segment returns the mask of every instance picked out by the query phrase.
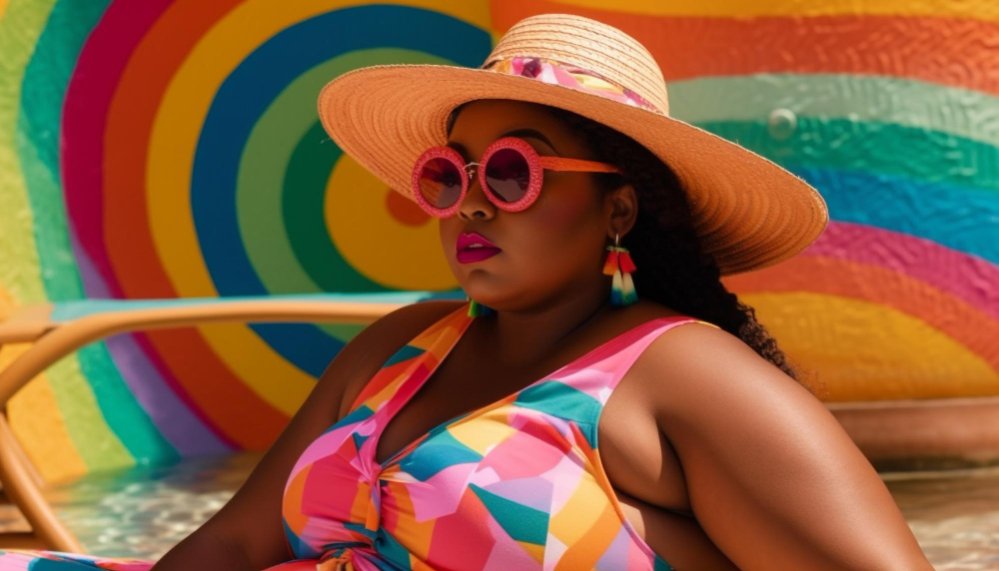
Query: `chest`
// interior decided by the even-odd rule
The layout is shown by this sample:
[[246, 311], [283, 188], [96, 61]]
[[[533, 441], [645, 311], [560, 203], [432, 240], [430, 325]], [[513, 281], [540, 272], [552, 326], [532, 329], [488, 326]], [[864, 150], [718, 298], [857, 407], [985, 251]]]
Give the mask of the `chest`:
[[[688, 512], [689, 507], [684, 480], [678, 459], [659, 429], [652, 410], [648, 408], [650, 384], [641, 378], [641, 372], [625, 374], [592, 419], [596, 424], [595, 442], [601, 465], [612, 485], [625, 499], [624, 511], [639, 529], [644, 513], [665, 508]], [[428, 433], [461, 416], [482, 415], [513, 395], [535, 385], [555, 369], [553, 364], [565, 357], [559, 356], [529, 369], [504, 367], [495, 364], [488, 366], [457, 351], [439, 367], [421, 388], [391, 419], [381, 430], [375, 450], [376, 461], [380, 463], [397, 454]], [[541, 407], [560, 407], [559, 397], [543, 396], [547, 402]]]

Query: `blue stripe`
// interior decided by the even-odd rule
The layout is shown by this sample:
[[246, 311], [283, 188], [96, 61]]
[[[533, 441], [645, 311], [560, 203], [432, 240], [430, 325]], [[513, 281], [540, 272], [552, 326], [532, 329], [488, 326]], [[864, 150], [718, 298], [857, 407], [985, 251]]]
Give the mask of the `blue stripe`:
[[863, 224], [927, 239], [943, 246], [999, 264], [999, 194], [991, 190], [964, 187], [940, 182], [927, 182], [886, 174], [789, 166], [791, 170], [819, 189], [828, 205], [831, 219], [841, 221]]
[[[399, 6], [374, 5], [343, 9], [323, 14], [292, 26], [275, 35], [246, 58], [221, 85], [210, 108], [197, 146], [191, 185], [192, 211], [205, 261], [220, 296], [268, 294], [250, 263], [240, 235], [235, 205], [238, 168], [243, 149], [256, 122], [282, 90], [301, 74], [324, 61], [351, 51], [383, 47], [399, 47], [432, 54], [468, 66], [480, 65], [492, 45], [488, 32], [438, 12]], [[253, 329], [275, 350], [305, 372], [317, 377], [343, 344], [312, 325], [254, 325]]]

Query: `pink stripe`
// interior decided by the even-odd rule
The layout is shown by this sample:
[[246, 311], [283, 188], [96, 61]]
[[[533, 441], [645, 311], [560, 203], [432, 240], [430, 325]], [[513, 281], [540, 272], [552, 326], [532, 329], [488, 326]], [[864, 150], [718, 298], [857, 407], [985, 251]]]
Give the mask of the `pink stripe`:
[[110, 104], [121, 75], [133, 51], [164, 10], [171, 4], [171, 0], [147, 0], [140, 2], [113, 2], [90, 35], [77, 61], [77, 66], [67, 88], [63, 113], [63, 146], [61, 166], [68, 214], [80, 245], [92, 262], [94, 268], [106, 281], [107, 290], [112, 297], [121, 297], [121, 289], [113, 273], [103, 238], [103, 178], [104, 136]]
[[918, 279], [967, 302], [993, 318], [999, 318], [999, 290], [995, 287], [999, 282], [999, 267], [983, 259], [954, 250], [927, 239], [866, 225], [846, 222], [831, 221], [824, 233], [802, 254], [833, 258], [880, 266]]

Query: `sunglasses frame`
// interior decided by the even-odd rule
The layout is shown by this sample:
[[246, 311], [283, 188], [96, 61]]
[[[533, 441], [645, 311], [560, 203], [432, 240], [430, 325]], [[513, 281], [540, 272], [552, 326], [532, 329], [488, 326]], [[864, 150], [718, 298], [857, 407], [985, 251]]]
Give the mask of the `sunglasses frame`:
[[[485, 150], [479, 162], [465, 163], [464, 159], [458, 151], [448, 146], [431, 147], [422, 153], [415, 163], [412, 175], [412, 194], [422, 209], [430, 215], [439, 218], [450, 217], [458, 211], [467, 194], [471, 179], [476, 176], [487, 199], [499, 209], [509, 212], [520, 212], [530, 207], [539, 196], [543, 183], [543, 170], [550, 170], [562, 172], [598, 172], [621, 173], [619, 169], [613, 165], [601, 162], [552, 156], [541, 155], [525, 140], [515, 137], [503, 137], [490, 144]], [[520, 153], [524, 158], [528, 166], [529, 186], [523, 197], [513, 202], [505, 202], [487, 185], [484, 167], [496, 152], [511, 149]], [[462, 186], [459, 196], [453, 205], [442, 209], [430, 204], [420, 189], [420, 178], [424, 167], [430, 160], [443, 159], [452, 163], [461, 174]], [[475, 175], [468, 172], [469, 167], [475, 168]]]

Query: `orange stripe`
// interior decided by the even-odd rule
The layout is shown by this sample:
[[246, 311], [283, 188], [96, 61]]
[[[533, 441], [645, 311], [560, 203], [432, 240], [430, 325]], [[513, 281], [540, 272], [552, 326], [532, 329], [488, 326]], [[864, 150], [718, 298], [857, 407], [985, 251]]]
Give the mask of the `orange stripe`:
[[991, 42], [996, 36], [996, 24], [979, 20], [929, 17], [876, 16], [761, 17], [752, 19], [655, 16], [569, 6], [548, 0], [507, 0], [492, 3], [493, 30], [502, 32], [524, 17], [547, 12], [570, 13], [592, 18], [624, 30], [648, 48], [661, 66], [668, 81], [715, 75], [742, 75], [766, 72], [872, 74], [916, 79], [999, 94], [999, 75], [992, 72], [999, 66], [999, 52]]
[[[153, 118], [169, 83], [191, 49], [209, 28], [237, 2], [233, 0], [208, 3], [191, 2], [175, 5], [165, 12], [134, 52], [111, 102], [108, 112], [103, 192], [105, 209], [104, 229], [109, 261], [124, 295], [129, 298], [174, 298], [176, 292], [164, 270], [150, 234], [145, 174]], [[263, 449], [269, 445], [287, 422], [287, 416], [265, 402], [236, 376], [195, 330], [166, 331], [145, 335], [155, 350], [154, 359], [167, 368], [182, 396], [188, 397], [202, 418], [234, 443], [249, 449]], [[190, 363], [198, 363], [195, 371]]]
[[385, 393], [373, 402], [368, 402], [380, 392], [390, 386], [392, 382], [398, 380], [406, 370], [413, 365], [414, 359], [422, 358], [423, 354], [381, 368], [364, 386], [348, 410], [352, 411], [366, 402], [372, 410], [377, 410], [379, 406], [389, 398], [394, 391]]
[[722, 278], [723, 283], [732, 291], [738, 293], [783, 292], [807, 292], [828, 294], [864, 300], [890, 307], [920, 319], [963, 345], [999, 371], [999, 322], [958, 298], [901, 272], [892, 271], [881, 266], [865, 264], [830, 257], [801, 255], [769, 268]]
[[179, 4], [167, 10], [135, 50], [128, 65], [124, 70], [108, 111], [103, 193], [105, 208], [104, 230], [109, 260], [124, 293], [131, 298], [164, 298], [177, 297], [164, 270], [150, 233], [145, 176], [151, 132], [155, 115], [174, 73], [187, 57], [190, 50], [211, 26], [237, 2], [233, 0], [215, 2]]
[[198, 333], [182, 330], [161, 330], [143, 334], [155, 348], [158, 357], [170, 356], [172, 361], [168, 364], [172, 377], [180, 383], [184, 392], [198, 405], [199, 411], [210, 416], [210, 422], [220, 430], [224, 436], [243, 449], [254, 450], [264, 450], [268, 448], [288, 422], [288, 417], [264, 401], [237, 378], [228, 367], [209, 351]]
[[607, 549], [617, 534], [622, 528], [621, 521], [610, 503], [605, 503], [602, 512], [595, 520], [591, 528], [584, 533], [582, 537], [567, 549], [556, 566], [556, 570], [565, 570], [588, 569], [594, 568], [597, 562]]

